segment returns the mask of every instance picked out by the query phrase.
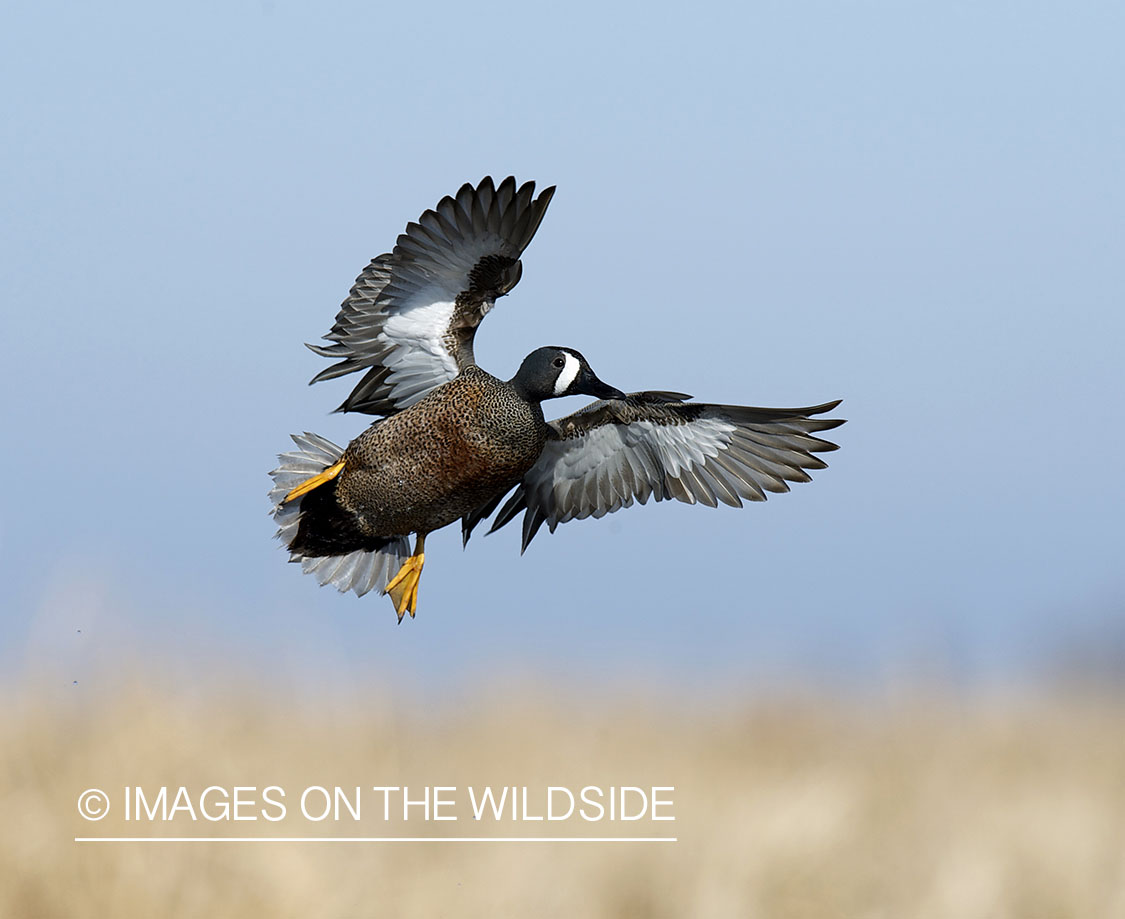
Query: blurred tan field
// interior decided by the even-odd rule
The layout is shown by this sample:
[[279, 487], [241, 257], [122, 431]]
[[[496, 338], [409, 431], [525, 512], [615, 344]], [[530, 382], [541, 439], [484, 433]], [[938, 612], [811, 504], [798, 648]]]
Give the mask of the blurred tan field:
[[[954, 701], [918, 697], [892, 704], [819, 699], [697, 705], [632, 691], [627, 703], [596, 697], [563, 700], [522, 685], [424, 712], [385, 686], [360, 698], [295, 701], [292, 694], [228, 687], [184, 697], [137, 682], [106, 696], [11, 693], [0, 717], [3, 831], [0, 838], [0, 915], [7, 917], [311, 917], [403, 916], [714, 917], [915, 917], [935, 919], [1125, 916], [1125, 705], [1087, 699]], [[387, 821], [365, 804], [362, 820], [311, 823], [298, 815], [293, 797], [285, 820], [141, 822], [122, 819], [123, 786], [186, 786], [193, 795], [212, 785], [282, 786], [289, 796], [308, 786], [474, 785], [674, 786], [674, 822], [473, 822], [460, 794], [456, 822]], [[260, 835], [676, 835], [676, 843], [75, 843], [75, 835]], [[78, 818], [79, 793], [94, 785], [110, 793], [110, 816], [96, 824]]]

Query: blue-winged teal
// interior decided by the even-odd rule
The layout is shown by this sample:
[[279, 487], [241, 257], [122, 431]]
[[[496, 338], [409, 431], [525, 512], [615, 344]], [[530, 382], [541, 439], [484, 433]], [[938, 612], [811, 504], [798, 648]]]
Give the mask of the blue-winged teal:
[[[294, 435], [297, 451], [281, 455], [271, 494], [280, 537], [294, 560], [324, 583], [362, 595], [374, 588], [390, 595], [399, 618], [415, 612], [426, 534], [460, 519], [464, 538], [508, 496], [489, 532], [523, 513], [523, 550], [545, 521], [552, 533], [559, 523], [609, 513], [647, 499], [741, 506], [742, 499], [761, 501], [827, 464], [812, 455], [837, 446], [812, 434], [837, 427], [843, 420], [814, 418], [840, 403], [784, 409], [693, 403], [686, 394], [654, 391], [625, 394], [599, 380], [579, 351], [562, 347], [543, 347], [526, 356], [514, 378], [505, 382], [477, 367], [473, 354], [474, 331], [499, 297], [510, 292], [522, 274], [521, 255], [535, 234], [555, 190], [550, 187], [535, 197], [533, 182], [518, 187], [511, 176], [496, 186], [491, 178], [466, 186], [408, 225], [392, 252], [376, 257], [357, 279], [322, 347], [309, 345], [315, 353], [340, 360], [313, 378], [315, 382], [362, 370], [364, 376], [339, 409], [383, 416], [343, 449], [314, 434]], [[584, 393], [600, 400], [574, 414], [547, 424], [540, 405], [545, 399]], [[407, 540], [416, 533], [414, 553]]]

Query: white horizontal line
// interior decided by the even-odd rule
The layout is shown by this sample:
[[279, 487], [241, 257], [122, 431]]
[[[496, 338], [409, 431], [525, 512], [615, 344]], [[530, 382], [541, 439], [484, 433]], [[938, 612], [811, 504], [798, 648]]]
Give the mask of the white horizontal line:
[[100, 842], [119, 843], [221, 843], [247, 842], [254, 843], [425, 843], [433, 842], [444, 843], [454, 842], [469, 843], [503, 842], [546, 843], [554, 842], [621, 843], [678, 842], [678, 837], [492, 837], [488, 836], [478, 837], [307, 837], [149, 837], [73, 837], [76, 843]]

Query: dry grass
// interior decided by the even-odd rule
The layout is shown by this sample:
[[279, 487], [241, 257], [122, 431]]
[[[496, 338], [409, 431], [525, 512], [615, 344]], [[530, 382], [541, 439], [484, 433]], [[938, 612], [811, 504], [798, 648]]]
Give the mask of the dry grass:
[[[110, 698], [50, 703], [13, 693], [0, 718], [0, 915], [15, 917], [258, 917], [448, 916], [671, 917], [911, 917], [943, 919], [1125, 916], [1125, 706], [1088, 702], [961, 706], [915, 701], [891, 710], [841, 702], [761, 704], [717, 712], [707, 707], [554, 702], [527, 692], [463, 701], [439, 717], [388, 704], [389, 689], [361, 701], [292, 704], [235, 690], [189, 699], [138, 686]], [[121, 788], [142, 782], [146, 787], [228, 785], [457, 785], [675, 785], [675, 823], [476, 825], [466, 821], [442, 824], [384, 822], [367, 809], [361, 824], [311, 825], [291, 814], [284, 822], [141, 825], [121, 820]], [[340, 835], [527, 833], [679, 836], [675, 844], [121, 844], [75, 844], [74, 835], [287, 835], [334, 832]], [[114, 812], [99, 824], [79, 820], [74, 801], [90, 785], [114, 793]]]

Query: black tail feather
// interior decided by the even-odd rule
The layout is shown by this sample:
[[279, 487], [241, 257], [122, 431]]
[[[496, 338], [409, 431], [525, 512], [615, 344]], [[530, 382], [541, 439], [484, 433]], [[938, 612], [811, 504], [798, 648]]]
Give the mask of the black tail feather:
[[385, 537], [373, 536], [363, 530], [355, 514], [338, 503], [336, 493], [337, 480], [334, 479], [319, 486], [301, 498], [301, 514], [296, 535], [288, 547], [290, 551], [308, 557], [344, 555], [355, 550], [378, 551], [394, 541], [396, 537]]

